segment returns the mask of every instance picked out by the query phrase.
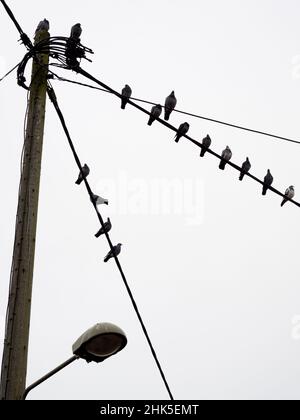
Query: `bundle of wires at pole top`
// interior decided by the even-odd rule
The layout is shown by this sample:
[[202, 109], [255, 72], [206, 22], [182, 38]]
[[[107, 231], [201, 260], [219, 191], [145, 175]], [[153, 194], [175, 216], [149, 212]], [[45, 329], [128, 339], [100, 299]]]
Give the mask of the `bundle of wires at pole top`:
[[17, 77], [18, 85], [28, 90], [28, 88], [25, 83], [26, 81], [24, 74], [28, 61], [32, 58], [39, 63], [39, 58], [37, 57], [41, 54], [48, 54], [52, 58], [58, 61], [58, 63], [51, 63], [50, 65], [62, 68], [74, 70], [79, 66], [82, 59], [92, 62], [86, 56], [87, 53], [94, 54], [91, 49], [81, 44], [79, 38], [56, 36], [58, 37], [50, 37], [39, 42], [32, 47], [26, 54], [18, 66]]

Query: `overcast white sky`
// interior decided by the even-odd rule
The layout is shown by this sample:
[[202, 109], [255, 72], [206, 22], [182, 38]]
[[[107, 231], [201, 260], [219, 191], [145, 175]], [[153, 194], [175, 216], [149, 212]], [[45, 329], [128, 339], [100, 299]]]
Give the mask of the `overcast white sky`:
[[[292, 326], [300, 313], [299, 208], [290, 204], [280, 209], [280, 197], [270, 193], [262, 198], [260, 186], [248, 178], [240, 184], [236, 171], [229, 167], [223, 172], [218, 169], [218, 161], [210, 155], [200, 160], [198, 149], [183, 139], [177, 146], [170, 131], [156, 123], [150, 128], [145, 115], [130, 107], [122, 112], [119, 100], [111, 95], [54, 81], [59, 102], [81, 159], [89, 164], [91, 171], [89, 180], [95, 192], [108, 198], [112, 204], [101, 211], [104, 217], [111, 217], [113, 228], [111, 236], [114, 243], [123, 242], [121, 261], [175, 398], [180, 399], [298, 399], [300, 378], [300, 341]], [[39, 21], [46, 17], [50, 22], [52, 35], [68, 36], [72, 24], [82, 22], [82, 43], [94, 49], [93, 64], [83, 62], [82, 67], [118, 91], [128, 82], [135, 96], [162, 103], [171, 90], [175, 90], [179, 109], [299, 139], [300, 55], [299, 0], [213, 0], [209, 2], [200, 0], [123, 0], [74, 2], [53, 0], [49, 2], [8, 0], [25, 33], [32, 36]], [[99, 365], [78, 361], [31, 392], [30, 399], [164, 399], [168, 397], [114, 262], [102, 263], [109, 248], [105, 240], [93, 238], [99, 225], [84, 188], [76, 186], [77, 169], [56, 115], [48, 102], [45, 129], [28, 369], [29, 384], [71, 356], [71, 345], [85, 329], [100, 321], [112, 322], [123, 328], [128, 337], [128, 346], [121, 353]], [[14, 74], [0, 84], [2, 159], [0, 178], [2, 196], [0, 263], [0, 312], [2, 345], [14, 232], [26, 96], [26, 92], [17, 86]], [[213, 140], [212, 148], [219, 153], [229, 144], [233, 152], [233, 162], [242, 163], [249, 156], [253, 174], [263, 178], [268, 168], [273, 172], [275, 187], [284, 190], [290, 185], [295, 185], [296, 198], [300, 199], [299, 146], [173, 113], [170, 122], [176, 125], [188, 120], [191, 135], [201, 140], [208, 132]], [[18, 33], [1, 6], [0, 18], [1, 38], [0, 65], [2, 74], [14, 65], [26, 52], [17, 42]], [[80, 76], [68, 73], [69, 77], [84, 81]], [[168, 193], [168, 185], [175, 187]]]

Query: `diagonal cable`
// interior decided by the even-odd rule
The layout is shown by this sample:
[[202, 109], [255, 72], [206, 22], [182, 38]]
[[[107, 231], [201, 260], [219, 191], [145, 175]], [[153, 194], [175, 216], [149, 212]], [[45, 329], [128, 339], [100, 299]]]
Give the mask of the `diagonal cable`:
[[29, 38], [23, 31], [21, 27], [10, 8], [9, 7], [4, 0], [0, 0], [6, 11], [11, 19], [15, 25], [21, 37], [21, 39], [25, 46], [29, 49], [30, 49], [34, 46], [33, 45]]
[[104, 227], [104, 223], [103, 219], [93, 198], [93, 193], [89, 184], [87, 180], [82, 171], [82, 165], [76, 151], [67, 127], [61, 110], [58, 104], [56, 96], [53, 88], [49, 85], [47, 90], [49, 98], [53, 104], [61, 123], [67, 138], [75, 160], [79, 170], [82, 176], [88, 193], [100, 223], [105, 233], [106, 238], [112, 252], [117, 266], [135, 311], [141, 326], [150, 348], [152, 354], [158, 368], [161, 376], [170, 398], [172, 400], [174, 399], [162, 368], [157, 356], [154, 348], [150, 338], [135, 300], [130, 288], [127, 280], [119, 260], [116, 254], [115, 255], [114, 247], [109, 235], [106, 231]]
[[[99, 85], [103, 88], [116, 96], [122, 100], [122, 94], [116, 91], [93, 76], [78, 66], [76, 69], [76, 72], [93, 81]], [[222, 156], [218, 154], [209, 148], [204, 147], [200, 142], [186, 134], [182, 136], [191, 142], [200, 148], [205, 149], [206, 153], [210, 154], [216, 157], [220, 160], [223, 160]], [[151, 115], [150, 111], [147, 110], [129, 99], [128, 103], [134, 107], [147, 115]], [[177, 133], [178, 129], [159, 117], [157, 121], [171, 130]], [[278, 190], [271, 186], [267, 186], [269, 190], [285, 199], [286, 195]], [[248, 172], [243, 174], [249, 177], [264, 186], [266, 184], [261, 180], [255, 176]], [[234, 163], [230, 161], [226, 161], [226, 164], [232, 167], [237, 171], [242, 172], [242, 168]], [[287, 199], [292, 203], [298, 207], [300, 207], [300, 203], [292, 199]]]
[[[291, 142], [296, 144], [300, 144], [300, 141], [286, 137], [281, 136], [277, 135], [267, 132], [258, 130], [235, 124], [212, 118], [193, 113], [188, 112], [181, 110], [175, 108], [173, 111], [178, 113], [200, 119], [219, 124], [230, 127], [254, 133], [284, 141]], [[50, 71], [58, 80], [82, 86], [108, 93], [114, 93], [107, 89], [101, 88], [87, 84], [68, 79], [60, 76], [51, 71]], [[139, 102], [151, 105], [156, 105], [157, 103], [142, 99], [141, 98], [131, 97], [130, 99], [133, 101]], [[164, 106], [161, 107], [165, 108]]]
[[0, 82], [1, 82], [8, 76], [18, 67], [20, 63], [17, 64], [3, 76], [0, 78]]

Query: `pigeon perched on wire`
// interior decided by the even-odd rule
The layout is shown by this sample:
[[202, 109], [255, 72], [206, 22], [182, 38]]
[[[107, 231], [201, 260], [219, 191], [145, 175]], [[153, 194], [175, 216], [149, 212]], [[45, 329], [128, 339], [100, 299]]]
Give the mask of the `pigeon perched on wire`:
[[162, 112], [162, 106], [158, 104], [158, 105], [153, 106], [151, 110], [151, 114], [148, 123], [148, 125], [151, 126], [154, 121], [159, 118]]
[[186, 121], [179, 126], [179, 127], [175, 136], [175, 142], [178, 143], [180, 138], [186, 134], [187, 134], [188, 131], [190, 126], [189, 125]]
[[174, 91], [172, 91], [170, 95], [166, 98], [165, 103], [165, 109], [164, 118], [167, 122], [168, 121], [171, 113], [174, 109], [176, 107], [177, 101]]
[[126, 84], [124, 88], [122, 90], [121, 108], [121, 109], [125, 109], [127, 102], [128, 104], [128, 99], [130, 98], [132, 94], [132, 90], [129, 85]]
[[266, 195], [268, 188], [272, 185], [273, 181], [273, 176], [272, 176], [270, 171], [268, 168], [267, 174], [264, 179], [264, 183], [262, 193], [262, 195]]
[[112, 258], [114, 258], [114, 256], [118, 256], [120, 254], [121, 250], [122, 243], [121, 245], [119, 242], [119, 244], [113, 247], [114, 253], [113, 253], [111, 249], [108, 254], [106, 256], [104, 260], [105, 263], [109, 261]]
[[50, 28], [49, 21], [46, 19], [42, 20], [44, 21], [40, 21], [35, 32], [37, 33], [39, 31], [43, 31], [41, 30], [48, 31], [49, 31], [49, 26]]
[[205, 154], [208, 148], [210, 147], [211, 143], [211, 139], [209, 135], [208, 135], [202, 140], [202, 144], [203, 148], [201, 149], [200, 156], [203, 157], [204, 157]]
[[227, 146], [226, 145], [226, 149], [223, 151], [221, 156], [222, 158], [220, 162], [219, 167], [222, 170], [224, 170], [227, 162], [230, 161], [231, 157], [232, 157], [232, 153], [229, 147]]
[[98, 238], [102, 235], [109, 232], [111, 230], [112, 226], [110, 219], [108, 217], [107, 222], [104, 223], [103, 227], [101, 227], [99, 231], [95, 234], [95, 237]]
[[240, 175], [239, 180], [242, 181], [244, 177], [245, 174], [249, 172], [251, 168], [251, 164], [248, 158], [249, 157], [247, 157], [245, 162], [243, 164], [241, 170], [242, 168]]
[[282, 208], [284, 204], [288, 201], [292, 199], [293, 199], [293, 198], [295, 194], [294, 186], [290, 186], [285, 192], [285, 197], [282, 202], [281, 205]]
[[93, 194], [93, 199], [90, 200], [95, 203], [97, 205], [101, 205], [103, 204], [108, 205], [108, 200], [101, 197], [95, 194]]
[[81, 25], [82, 24], [78, 23], [74, 25], [73, 25], [71, 29], [71, 31], [70, 38], [71, 38], [78, 41], [80, 40], [80, 35], [81, 37], [82, 31]]
[[83, 164], [85, 165], [82, 168], [82, 172], [80, 172], [78, 178], [75, 183], [78, 185], [80, 185], [82, 183], [83, 179], [87, 177], [89, 175], [90, 171], [90, 170], [87, 164]]

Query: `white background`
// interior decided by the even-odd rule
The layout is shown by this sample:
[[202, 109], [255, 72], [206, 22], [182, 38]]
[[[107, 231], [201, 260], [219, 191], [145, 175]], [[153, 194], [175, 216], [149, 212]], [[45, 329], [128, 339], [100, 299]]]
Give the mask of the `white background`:
[[[299, 357], [300, 343], [293, 334], [293, 317], [300, 314], [299, 291], [299, 208], [290, 204], [280, 209], [280, 197], [270, 193], [262, 198], [260, 186], [247, 177], [241, 184], [234, 169], [218, 170], [218, 160], [209, 155], [200, 160], [198, 149], [183, 139], [177, 146], [170, 131], [156, 123], [150, 128], [145, 115], [130, 107], [122, 112], [119, 100], [111, 95], [60, 82], [53, 82], [62, 110], [81, 159], [92, 168], [89, 180], [95, 192], [108, 198], [112, 204], [102, 209], [104, 218], [111, 216], [113, 225], [112, 240], [124, 244], [120, 258], [175, 398], [180, 399], [299, 399], [300, 364]], [[51, 35], [68, 36], [72, 24], [82, 22], [82, 43], [94, 49], [93, 63], [83, 62], [82, 67], [120, 92], [126, 82], [132, 87], [134, 96], [162, 103], [171, 90], [175, 90], [179, 109], [300, 139], [299, 116], [300, 70], [299, 2], [295, 0], [162, 1], [124, 0], [72, 2], [54, 0], [50, 2], [9, 0], [9, 4], [25, 32], [32, 37], [39, 21], [45, 17], [50, 21]], [[52, 104], [47, 103], [28, 369], [28, 385], [71, 356], [71, 344], [83, 331], [97, 322], [110, 321], [123, 328], [129, 339], [125, 350], [100, 365], [78, 361], [31, 392], [30, 399], [164, 399], [168, 397], [114, 262], [102, 263], [109, 247], [104, 239], [96, 240], [97, 220], [84, 188], [74, 185], [78, 172]], [[1, 152], [0, 180], [1, 196], [0, 293], [1, 343], [3, 339], [14, 231], [26, 97], [26, 91], [17, 86], [15, 73], [0, 84]], [[283, 191], [291, 184], [300, 192], [299, 145], [248, 133], [173, 113], [170, 122], [176, 125], [188, 120], [191, 136], [201, 140], [208, 132], [213, 140], [212, 148], [219, 153], [229, 144], [233, 152], [233, 161], [240, 164], [249, 156], [253, 174], [263, 178], [268, 168], [272, 171], [275, 187]], [[154, 179], [198, 184], [193, 193], [201, 223], [190, 224], [185, 210], [176, 215], [172, 196], [166, 214], [154, 214], [149, 205], [154, 198], [148, 187]], [[0, 18], [1, 38], [1, 75], [25, 55], [25, 48], [17, 43], [18, 33], [1, 6]], [[108, 180], [115, 186], [115, 194], [109, 195]], [[130, 185], [125, 190], [120, 181], [125, 177]], [[80, 76], [68, 73], [69, 77], [85, 82]], [[142, 209], [136, 208], [134, 203], [142, 203]]]

